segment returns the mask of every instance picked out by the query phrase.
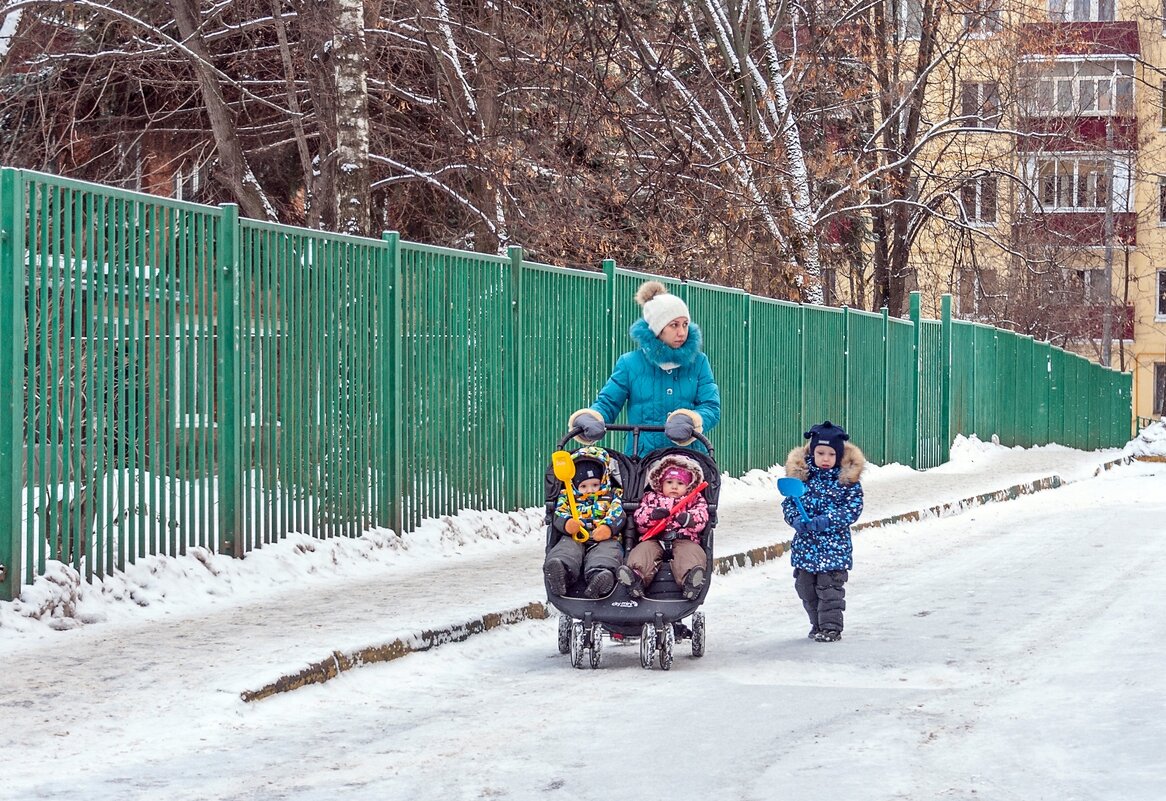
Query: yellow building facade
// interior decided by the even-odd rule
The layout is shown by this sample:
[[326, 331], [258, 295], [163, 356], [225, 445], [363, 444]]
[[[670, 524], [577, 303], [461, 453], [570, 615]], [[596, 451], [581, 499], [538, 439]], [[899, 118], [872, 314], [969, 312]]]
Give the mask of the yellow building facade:
[[[919, 175], [919, 197], [943, 212], [924, 220], [911, 252], [911, 269], [928, 303], [937, 310], [939, 295], [951, 293], [957, 317], [1002, 324], [1105, 363], [1104, 346], [1110, 343], [1108, 365], [1134, 374], [1134, 415], [1144, 418], [1161, 418], [1166, 401], [1166, 31], [1162, 4], [1124, 3], [1120, 0], [1046, 0], [1016, 4], [1005, 0], [980, 0], [959, 5], [973, 10], [948, 15], [934, 35], [940, 44], [927, 91], [927, 118], [933, 125], [946, 118], [948, 133], [924, 145], [924, 166]], [[899, 0], [901, 18], [909, 20], [930, 0]]]

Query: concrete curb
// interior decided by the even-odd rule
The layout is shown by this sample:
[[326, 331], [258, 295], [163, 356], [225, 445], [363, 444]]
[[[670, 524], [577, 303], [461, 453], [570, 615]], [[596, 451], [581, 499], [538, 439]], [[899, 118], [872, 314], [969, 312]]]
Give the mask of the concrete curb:
[[[347, 652], [335, 651], [324, 659], [309, 665], [293, 674], [286, 675], [256, 690], [245, 690], [239, 695], [244, 702], [252, 702], [309, 685], [322, 683], [346, 671], [369, 664], [391, 661], [412, 653], [426, 651], [444, 644], [463, 641], [474, 635], [502, 626], [533, 620], [547, 619], [556, 611], [544, 602], [534, 601], [516, 609], [494, 613], [463, 623], [426, 631], [390, 642]], [[955, 516], [987, 503], [1007, 501], [1069, 483], [1056, 474], [1047, 477], [923, 509], [856, 524], [851, 530], [856, 531], [937, 517]], [[780, 559], [790, 548], [790, 540], [716, 558], [714, 562], [716, 574], [722, 574]], [[1131, 463], [1131, 457], [1123, 457], [1102, 463], [1094, 473], [1094, 477], [1116, 466]]]
[[547, 606], [540, 602], [532, 602], [522, 607], [499, 613], [491, 613], [465, 623], [452, 625], [441, 629], [427, 630], [413, 636], [348, 652], [335, 651], [325, 659], [311, 664], [296, 673], [284, 676], [256, 690], [243, 691], [240, 696], [244, 702], [257, 701], [275, 694], [289, 691], [312, 684], [320, 684], [346, 671], [368, 664], [391, 661], [409, 654], [428, 650], [444, 644], [463, 641], [474, 635], [502, 626], [533, 619], [546, 619], [550, 614]]

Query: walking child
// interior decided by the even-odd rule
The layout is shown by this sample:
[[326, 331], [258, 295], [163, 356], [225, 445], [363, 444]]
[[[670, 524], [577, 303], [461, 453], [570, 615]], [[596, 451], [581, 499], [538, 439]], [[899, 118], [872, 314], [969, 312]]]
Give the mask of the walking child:
[[782, 505], [785, 521], [795, 529], [791, 554], [796, 591], [809, 617], [811, 628], [808, 636], [819, 642], [834, 642], [841, 638], [845, 605], [845, 587], [852, 564], [853, 548], [850, 527], [860, 517], [863, 507], [863, 490], [859, 479], [866, 462], [860, 449], [849, 441], [846, 431], [827, 420], [804, 433], [810, 444], [792, 449], [785, 463], [786, 475], [800, 479], [806, 484], [806, 493], [799, 498], [810, 520], [804, 521], [794, 498], [784, 498]]

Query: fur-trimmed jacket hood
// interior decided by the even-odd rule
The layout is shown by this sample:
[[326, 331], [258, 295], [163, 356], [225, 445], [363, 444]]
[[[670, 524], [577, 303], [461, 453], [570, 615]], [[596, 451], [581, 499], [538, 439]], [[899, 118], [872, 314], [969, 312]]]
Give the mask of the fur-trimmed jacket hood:
[[647, 488], [658, 491], [660, 490], [660, 477], [667, 468], [675, 466], [688, 470], [694, 477], [692, 482], [686, 489], [690, 490], [704, 479], [703, 471], [699, 463], [694, 459], [679, 453], [669, 453], [651, 463], [646, 474]]
[[[839, 465], [835, 467], [839, 472], [838, 479], [841, 484], [846, 485], [858, 483], [866, 463], [864, 455], [860, 449], [850, 442], [846, 442], [842, 459]], [[796, 447], [789, 452], [785, 464], [786, 475], [804, 481], [808, 480], [811, 471], [820, 469], [812, 466], [809, 459], [810, 451], [809, 445]]]

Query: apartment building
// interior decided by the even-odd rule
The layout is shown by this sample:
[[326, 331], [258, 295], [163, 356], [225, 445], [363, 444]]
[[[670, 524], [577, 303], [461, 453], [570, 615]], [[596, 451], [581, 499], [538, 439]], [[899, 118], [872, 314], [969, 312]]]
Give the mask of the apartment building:
[[[933, 223], [912, 255], [921, 289], [933, 296], [947, 291], [956, 296], [957, 315], [1026, 329], [1095, 360], [1134, 374], [1134, 415], [1159, 418], [1166, 407], [1166, 1], [1126, 0], [965, 0], [962, 23], [949, 13], [945, 43], [963, 35], [959, 58], [947, 59], [948, 72], [928, 90], [934, 119], [945, 110], [956, 118], [963, 133], [943, 141], [945, 162], [956, 167], [959, 225]], [[908, 38], [932, 0], [899, 0]], [[1035, 320], [1053, 321], [1042, 330]]]

